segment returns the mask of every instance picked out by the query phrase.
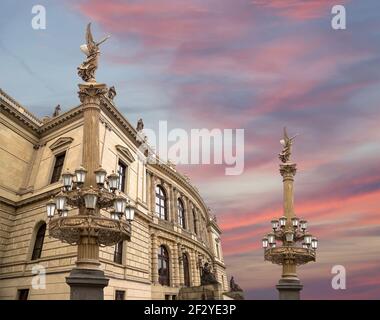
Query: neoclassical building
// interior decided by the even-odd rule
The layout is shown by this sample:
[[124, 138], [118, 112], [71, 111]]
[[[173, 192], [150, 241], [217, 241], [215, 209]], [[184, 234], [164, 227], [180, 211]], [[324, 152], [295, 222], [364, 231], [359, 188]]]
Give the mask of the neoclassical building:
[[[110, 282], [104, 290], [104, 299], [177, 299], [180, 289], [184, 287], [195, 287], [200, 285], [201, 265], [208, 261], [223, 291], [229, 291], [220, 238], [221, 231], [196, 188], [171, 163], [161, 162], [150, 164], [143, 161], [144, 155], [139, 149], [139, 131], [117, 110], [111, 95], [105, 95], [100, 108], [99, 143], [100, 161], [104, 169], [109, 173], [113, 171], [119, 175], [119, 190], [131, 199], [136, 209], [132, 229], [131, 241], [100, 249], [101, 268]], [[52, 117], [38, 118], [0, 89], [0, 299], [70, 299], [70, 289], [65, 280], [75, 265], [78, 248], [50, 237], [47, 226], [46, 203], [54, 195], [62, 188], [61, 173], [67, 169], [72, 171], [82, 164], [83, 111], [80, 105], [62, 113], [56, 111]], [[44, 285], [34, 285], [42, 273], [46, 273]]]

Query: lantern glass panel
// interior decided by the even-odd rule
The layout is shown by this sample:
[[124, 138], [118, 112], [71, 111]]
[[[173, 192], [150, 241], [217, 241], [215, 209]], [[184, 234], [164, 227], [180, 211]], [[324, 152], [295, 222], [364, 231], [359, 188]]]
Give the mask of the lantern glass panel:
[[104, 185], [107, 173], [106, 170], [105, 170], [100, 167], [100, 168], [95, 171], [94, 174], [95, 172], [96, 183], [99, 185]]
[[268, 242], [271, 244], [275, 243], [275, 235], [273, 233], [269, 233], [271, 234], [268, 234]]
[[292, 222], [292, 226], [296, 228], [298, 227], [299, 223], [299, 218], [295, 217], [294, 216], [291, 220]]
[[119, 178], [118, 175], [113, 172], [112, 171], [112, 175], [111, 173], [107, 178], [108, 178], [108, 184], [110, 189], [112, 190], [116, 190], [118, 187], [118, 182]]
[[114, 209], [115, 213], [122, 214], [125, 212], [126, 206], [126, 199], [122, 197], [116, 197], [114, 201]]
[[134, 208], [130, 206], [129, 205], [126, 209], [125, 214], [126, 212], [126, 218], [129, 222], [130, 221], [134, 220]]
[[289, 242], [293, 242], [294, 235], [293, 232], [287, 232], [285, 233], [286, 241]]
[[280, 227], [285, 227], [287, 219], [284, 215], [283, 218], [282, 216], [279, 220]]
[[65, 208], [66, 200], [66, 196], [61, 194], [62, 195], [57, 195], [55, 199], [56, 201], [56, 209], [59, 210], [63, 210]]
[[83, 184], [85, 181], [87, 171], [82, 167], [79, 168], [75, 170], [76, 182], [79, 184]]
[[68, 211], [70, 211], [66, 208], [64, 208], [61, 212], [61, 216], [63, 217], [67, 217], [68, 215]]
[[313, 238], [311, 242], [311, 246], [313, 249], [317, 249], [318, 244], [318, 240], [315, 238]]
[[304, 242], [308, 245], [312, 244], [311, 243], [312, 237], [310, 234], [306, 234], [304, 238]]
[[268, 237], [267, 239], [266, 237], [262, 239], [262, 246], [263, 248], [267, 248], [268, 246]]
[[65, 188], [70, 189], [72, 185], [73, 177], [74, 175], [71, 173], [67, 171], [68, 172], [63, 173], [62, 176], [63, 180], [63, 184]]
[[54, 201], [49, 201], [46, 206], [47, 211], [47, 215], [49, 218], [53, 217], [55, 212], [56, 206], [56, 205]]
[[279, 221], [277, 220], [273, 220], [271, 221], [272, 227], [274, 230], [278, 228], [279, 224]]
[[97, 195], [92, 193], [88, 193], [84, 195], [85, 205], [87, 209], [95, 209], [97, 201]]

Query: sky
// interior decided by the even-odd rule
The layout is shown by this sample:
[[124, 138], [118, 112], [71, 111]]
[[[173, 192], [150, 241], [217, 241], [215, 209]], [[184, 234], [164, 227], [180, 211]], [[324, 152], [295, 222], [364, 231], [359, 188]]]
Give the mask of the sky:
[[[183, 165], [178, 167], [189, 176], [215, 214], [223, 231], [222, 242], [227, 271], [245, 291], [247, 299], [278, 299], [275, 286], [281, 275], [281, 268], [264, 261], [261, 238], [270, 231], [270, 219], [282, 216], [282, 181], [278, 171], [279, 140], [285, 125], [291, 134], [299, 133], [293, 148], [293, 159], [299, 167], [295, 179], [295, 213], [309, 221], [310, 232], [319, 238], [317, 262], [299, 267], [299, 276], [304, 285], [302, 299], [380, 299], [380, 132], [379, 128], [380, 114], [378, 103], [380, 96], [380, 2], [375, 0], [168, 0], [102, 1], [98, 0], [54, 1], [4, 1], [0, 4], [0, 87], [39, 117], [50, 115], [59, 102], [64, 111], [78, 105], [76, 68], [84, 58], [78, 47], [84, 42], [84, 30], [87, 23], [92, 22], [94, 38], [99, 39], [108, 34], [112, 36], [103, 46], [96, 80], [117, 87], [116, 105], [133, 125], [142, 116], [146, 128], [157, 128], [159, 120], [167, 120], [169, 128], [245, 129], [245, 167], [242, 175], [226, 176], [223, 165]], [[346, 7], [346, 30], [334, 30], [331, 26], [331, 8], [338, 3]], [[31, 28], [32, 8], [36, 3], [46, 7], [47, 23], [45, 31]], [[346, 270], [346, 290], [334, 290], [331, 285], [332, 267], [342, 265]]]

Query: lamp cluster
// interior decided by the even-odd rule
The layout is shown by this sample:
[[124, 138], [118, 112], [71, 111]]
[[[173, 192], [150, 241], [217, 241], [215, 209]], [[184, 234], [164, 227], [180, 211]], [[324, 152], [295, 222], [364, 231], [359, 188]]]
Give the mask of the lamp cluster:
[[63, 187], [62, 191], [48, 202], [46, 206], [48, 218], [53, 218], [56, 212], [61, 217], [67, 217], [69, 209], [67, 205], [74, 207], [83, 207], [93, 212], [98, 208], [114, 208], [111, 212], [111, 219], [119, 220], [124, 216], [127, 221], [132, 221], [134, 218], [134, 208], [130, 205], [130, 200], [120, 195], [115, 194], [118, 188], [119, 176], [113, 172], [107, 177], [107, 172], [101, 166], [94, 171], [96, 183], [98, 187], [94, 189], [91, 185], [89, 188], [83, 188], [87, 173], [87, 170], [81, 166], [72, 173], [68, 170], [62, 174], [63, 183]]
[[307, 232], [307, 226], [308, 224], [306, 220], [301, 220], [296, 217], [292, 217], [288, 222], [288, 218], [284, 216], [280, 217], [282, 218], [272, 220], [271, 223], [273, 231], [269, 233], [262, 240], [262, 245], [264, 249], [271, 248], [276, 248], [276, 240], [282, 241], [282, 246], [295, 246], [296, 242], [301, 242], [302, 248], [307, 249], [312, 249], [316, 250], [318, 246], [318, 242], [317, 238], [312, 236], [311, 234]]

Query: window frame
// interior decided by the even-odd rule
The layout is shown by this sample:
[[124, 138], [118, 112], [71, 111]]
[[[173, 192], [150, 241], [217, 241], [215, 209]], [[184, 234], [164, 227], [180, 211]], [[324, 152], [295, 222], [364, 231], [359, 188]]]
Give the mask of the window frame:
[[123, 264], [123, 255], [124, 241], [119, 241], [115, 246], [113, 261], [115, 263], [119, 264]]
[[[23, 301], [24, 300], [28, 300], [30, 292], [30, 289], [28, 288], [22, 288], [17, 290], [17, 300]], [[26, 292], [26, 297], [21, 296]], [[22, 300], [21, 297], [23, 297], [23, 298]]]
[[[157, 272], [158, 272], [159, 283], [163, 286], [170, 286], [171, 283], [170, 278], [170, 257], [168, 249], [163, 245], [162, 244], [159, 248], [158, 257], [158, 268]], [[164, 274], [159, 270], [163, 269], [166, 264], [166, 269], [163, 270], [167, 270], [166, 274]]]
[[168, 218], [167, 197], [165, 189], [160, 185], [156, 185], [155, 190], [155, 212], [158, 217], [163, 220], [168, 220]]
[[[128, 192], [127, 191], [127, 184], [128, 170], [128, 166], [126, 163], [126, 162], [119, 158], [118, 161], [117, 167], [118, 181], [118, 190], [124, 193]], [[124, 174], [120, 174], [120, 167], [123, 167], [124, 170]], [[120, 183], [121, 181], [121, 185], [120, 187]]]
[[186, 229], [186, 217], [184, 204], [181, 198], [178, 198], [177, 201], [177, 214], [178, 224], [184, 229]]
[[[124, 290], [115, 290], [115, 301], [118, 300], [125, 300], [126, 291]], [[122, 295], [122, 299], [117, 298], [119, 297], [118, 294], [121, 294]]]
[[[59, 153], [55, 154], [54, 155], [54, 164], [52, 168], [52, 171], [50, 179], [50, 184], [56, 183], [60, 181], [61, 175], [62, 174], [66, 158], [67, 153], [66, 150]], [[62, 162], [59, 167], [57, 167], [57, 163], [59, 159], [61, 159], [62, 157]], [[59, 172], [57, 171], [58, 169], [59, 171]]]
[[[46, 230], [47, 226], [46, 223], [42, 223], [36, 230], [35, 237], [33, 245], [32, 253], [31, 258], [32, 262], [41, 258], [44, 242], [46, 234]], [[41, 231], [43, 227], [44, 229], [43, 235]]]

